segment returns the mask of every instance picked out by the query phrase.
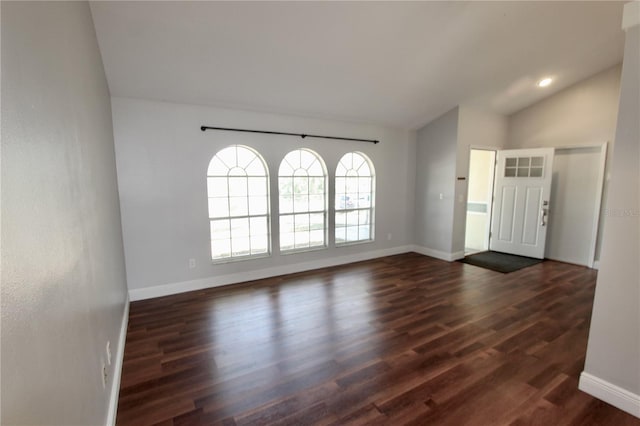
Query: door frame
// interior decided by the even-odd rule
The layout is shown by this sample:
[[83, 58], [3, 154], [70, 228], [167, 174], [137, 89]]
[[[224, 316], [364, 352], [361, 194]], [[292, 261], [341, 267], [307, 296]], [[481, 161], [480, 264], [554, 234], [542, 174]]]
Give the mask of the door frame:
[[[494, 214], [492, 218], [492, 233], [496, 231], [491, 240], [490, 250], [510, 254], [540, 259], [545, 259], [548, 222], [544, 220], [549, 210], [549, 204], [553, 179], [553, 170], [555, 155], [555, 148], [551, 147], [536, 148], [528, 147], [526, 148], [509, 148], [498, 150], [494, 187]], [[528, 172], [521, 180], [515, 172], [508, 176], [506, 172], [507, 161], [515, 157], [528, 159], [535, 157], [543, 160], [540, 176], [529, 176]], [[507, 234], [503, 235], [505, 223], [507, 227]], [[504, 189], [509, 189], [506, 194]]]
[[[594, 208], [595, 213], [592, 225], [589, 252], [589, 262], [588, 267], [598, 269], [598, 262], [595, 258], [598, 240], [598, 234], [600, 230], [600, 220], [602, 213], [602, 204], [604, 189], [606, 178], [606, 167], [609, 142], [604, 142], [597, 144], [563, 145], [553, 147], [557, 150], [563, 150], [593, 148], [600, 148], [600, 155], [599, 168], [597, 181], [596, 196]], [[491, 193], [492, 191], [492, 200], [488, 208], [488, 212], [489, 228], [486, 234], [486, 239], [488, 248], [490, 244], [490, 225], [493, 213], [493, 206], [495, 195], [495, 160], [494, 166]], [[470, 168], [470, 153], [472, 149], [493, 151], [496, 155], [495, 159], [497, 159], [497, 151], [511, 148], [486, 146], [480, 145], [470, 145], [468, 151], [469, 166]], [[465, 216], [466, 214], [468, 195], [465, 199]], [[469, 176], [469, 168], [466, 176]], [[468, 182], [467, 184], [467, 192], [468, 190]]]
[[[471, 160], [471, 150], [492, 151], [494, 154], [494, 159], [491, 172], [491, 186], [490, 190], [491, 198], [487, 208], [487, 224], [486, 226], [484, 240], [487, 250], [490, 250], [491, 226], [493, 210], [495, 183], [495, 175], [497, 156], [497, 151], [505, 148], [479, 145], [469, 145], [467, 156], [468, 160], [467, 177], [470, 176]], [[468, 195], [470, 179], [468, 178], [464, 204], [465, 208], [465, 224], [468, 205]], [[465, 225], [465, 240], [467, 230]]]
[[595, 257], [596, 253], [602, 208], [602, 202], [604, 189], [606, 166], [607, 158], [608, 142], [596, 144], [567, 145], [559, 146], [555, 147], [556, 150], [588, 149], [599, 148], [600, 152], [599, 167], [595, 190], [596, 194], [594, 208], [594, 215], [591, 232], [589, 251], [588, 267], [597, 269]]

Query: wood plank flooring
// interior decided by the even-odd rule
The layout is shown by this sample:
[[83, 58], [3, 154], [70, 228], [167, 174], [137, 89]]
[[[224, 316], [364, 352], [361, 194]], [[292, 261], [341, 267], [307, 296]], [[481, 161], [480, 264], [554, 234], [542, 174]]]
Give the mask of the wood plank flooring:
[[132, 303], [127, 337], [117, 419], [118, 425], [411, 425], [640, 425], [639, 420], [576, 389], [583, 366], [596, 277], [594, 270], [548, 261], [507, 275], [456, 262], [450, 263], [411, 253], [353, 264]]

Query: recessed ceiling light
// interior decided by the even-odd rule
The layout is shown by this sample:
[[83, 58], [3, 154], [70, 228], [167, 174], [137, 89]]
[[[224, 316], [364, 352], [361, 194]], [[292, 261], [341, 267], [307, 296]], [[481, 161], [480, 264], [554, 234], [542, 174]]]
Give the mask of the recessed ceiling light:
[[537, 84], [538, 87], [546, 87], [550, 85], [552, 81], [552, 78], [547, 77], [539, 81]]

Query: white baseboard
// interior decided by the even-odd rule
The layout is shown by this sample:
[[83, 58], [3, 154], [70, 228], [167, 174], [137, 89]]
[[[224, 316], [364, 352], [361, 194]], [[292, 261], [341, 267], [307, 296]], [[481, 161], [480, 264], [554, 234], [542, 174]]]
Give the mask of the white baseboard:
[[320, 260], [267, 268], [253, 271], [242, 272], [187, 281], [129, 290], [129, 297], [131, 301], [141, 300], [221, 286], [266, 278], [334, 266], [414, 251], [413, 246], [408, 245], [385, 249], [372, 251]]
[[465, 253], [464, 251], [461, 251], [457, 252], [451, 253], [451, 261], [456, 261], [464, 258], [465, 257]]
[[640, 418], [640, 395], [635, 394], [604, 380], [583, 371], [581, 374], [578, 386], [580, 390], [614, 406], [634, 416]]
[[417, 252], [417, 253], [443, 260], [451, 262], [464, 258], [464, 251], [454, 252], [453, 253], [445, 252], [421, 246], [415, 245], [417, 246], [413, 246], [413, 251]]
[[600, 270], [599, 269], [599, 262], [600, 264], [599, 260], [595, 260], [593, 263], [592, 269]]
[[121, 378], [124, 355], [124, 350], [128, 325], [129, 311], [129, 297], [127, 297], [123, 314], [117, 350], [113, 367], [108, 411], [107, 415], [106, 426], [115, 426], [118, 403]]

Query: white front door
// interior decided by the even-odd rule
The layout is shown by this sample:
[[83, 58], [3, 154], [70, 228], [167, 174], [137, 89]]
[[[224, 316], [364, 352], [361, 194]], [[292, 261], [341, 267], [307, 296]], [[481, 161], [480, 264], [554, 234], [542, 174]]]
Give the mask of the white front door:
[[504, 150], [497, 152], [497, 162], [495, 174], [494, 201], [491, 230], [490, 249], [495, 251], [542, 259], [544, 257], [547, 226], [552, 177], [554, 152], [554, 148], [541, 148], [539, 149]]

